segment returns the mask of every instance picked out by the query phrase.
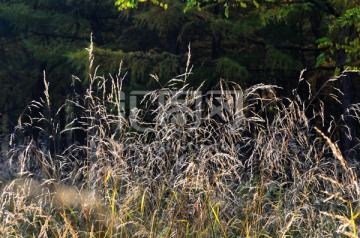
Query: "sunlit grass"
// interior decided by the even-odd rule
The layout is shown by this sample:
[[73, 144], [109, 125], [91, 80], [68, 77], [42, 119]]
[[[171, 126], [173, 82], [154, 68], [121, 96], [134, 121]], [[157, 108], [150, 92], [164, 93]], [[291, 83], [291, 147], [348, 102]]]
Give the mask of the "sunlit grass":
[[[243, 107], [234, 106], [235, 95], [225, 95], [220, 103], [232, 106], [229, 110], [224, 110], [220, 121], [207, 116], [212, 108], [203, 108], [200, 114], [194, 106], [200, 96], [201, 88], [189, 88], [185, 79], [191, 74], [190, 56], [184, 74], [172, 79], [160, 90], [149, 93], [144, 99], [145, 111], [134, 110], [128, 118], [121, 114], [121, 92], [123, 77], [119, 74], [107, 80], [92, 68], [92, 45], [89, 49], [90, 68], [89, 86], [83, 98], [71, 97], [63, 107], [70, 111], [76, 108], [81, 112], [79, 117], [68, 115], [68, 125], [61, 132], [56, 121], [59, 112], [52, 108], [51, 98], [45, 78], [45, 100], [31, 103], [22, 116], [13, 139], [18, 141], [8, 156], [13, 166], [18, 167], [19, 177], [5, 184], [0, 195], [0, 234], [4, 237], [315, 237], [358, 236], [360, 208], [358, 204], [359, 198], [358, 176], [354, 170], [355, 164], [350, 164], [335, 143], [327, 135], [326, 130], [314, 127], [315, 122], [324, 119], [323, 111], [314, 112], [310, 119], [306, 114], [306, 102], [301, 101], [295, 91], [292, 98], [276, 98], [276, 86], [258, 85], [242, 91]], [[50, 150], [47, 145], [53, 143], [56, 148], [58, 134], [64, 137], [73, 135], [78, 130], [85, 130], [87, 145], [74, 144], [61, 151]], [[22, 140], [21, 135], [34, 126], [40, 131], [39, 138], [50, 139], [48, 144], [26, 138]], [[240, 85], [220, 81], [217, 90], [241, 90]], [[172, 93], [175, 86], [178, 93], [184, 93], [188, 96], [182, 101], [177, 101]], [[157, 99], [164, 95], [170, 99], [164, 104], [156, 104]], [[131, 127], [135, 124], [145, 126], [145, 132], [138, 132]], [[272, 94], [272, 98], [261, 98], [262, 93]], [[151, 119], [143, 120], [146, 110]], [[353, 107], [354, 112], [359, 113], [358, 107]], [[27, 115], [31, 116], [31, 120], [26, 119]]]

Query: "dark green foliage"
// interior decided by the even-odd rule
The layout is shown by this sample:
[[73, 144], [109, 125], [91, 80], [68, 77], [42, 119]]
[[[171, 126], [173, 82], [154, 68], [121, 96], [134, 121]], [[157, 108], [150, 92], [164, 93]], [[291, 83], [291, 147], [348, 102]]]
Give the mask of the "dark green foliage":
[[[309, 0], [300, 2], [296, 1], [186, 1], [153, 1], [142, 3], [135, 1], [124, 1], [118, 6], [123, 11], [118, 11], [113, 0], [99, 1], [84, 0], [80, 1], [31, 0], [33, 1], [8, 0], [0, 2], [0, 84], [0, 101], [1, 111], [13, 124], [26, 103], [42, 95], [43, 70], [50, 80], [50, 92], [54, 103], [60, 105], [67, 99], [74, 89], [68, 86], [72, 80], [71, 75], [81, 75], [87, 81], [90, 73], [88, 67], [88, 55], [85, 49], [92, 32], [94, 43], [95, 65], [101, 64], [101, 73], [116, 74], [119, 63], [123, 61], [123, 70], [128, 72], [128, 78], [124, 85], [125, 92], [136, 89], [153, 89], [165, 84], [170, 78], [183, 72], [184, 59], [190, 43], [195, 70], [189, 81], [190, 85], [198, 85], [207, 79], [206, 88], [210, 88], [218, 82], [219, 78], [240, 83], [245, 87], [261, 82], [272, 83], [283, 87], [285, 96], [297, 85], [296, 77], [301, 69], [307, 68], [310, 74], [332, 74], [337, 67], [339, 71], [348, 66], [359, 67], [359, 44], [358, 3], [354, 1], [329, 1]], [[158, 74], [160, 82], [153, 80], [148, 74]], [[314, 89], [323, 83], [313, 80]], [[85, 82], [75, 84], [76, 88], [83, 87]]]

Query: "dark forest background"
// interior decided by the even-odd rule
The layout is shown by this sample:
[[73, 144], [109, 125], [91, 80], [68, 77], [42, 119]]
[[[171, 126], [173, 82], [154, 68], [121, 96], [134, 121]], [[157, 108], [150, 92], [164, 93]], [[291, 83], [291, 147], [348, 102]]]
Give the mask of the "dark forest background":
[[[280, 85], [278, 95], [289, 96], [293, 89], [298, 89], [306, 101], [308, 90], [306, 81], [310, 83], [312, 92], [317, 92], [327, 80], [346, 69], [356, 70], [359, 65], [360, 2], [356, 0], [309, 0], [287, 1], [283, 0], [233, 1], [178, 1], [170, 0], [159, 2], [155, 1], [147, 2], [121, 1], [107, 0], [98, 1], [88, 0], [65, 0], [61, 1], [49, 0], [0, 0], [0, 105], [2, 149], [6, 150], [8, 137], [17, 123], [17, 119], [29, 102], [43, 96], [44, 87], [43, 72], [50, 83], [50, 93], [54, 108], [59, 108], [75, 91], [80, 94], [84, 92], [88, 71], [88, 53], [85, 48], [89, 45], [91, 32], [93, 34], [95, 65], [101, 65], [101, 74], [116, 74], [121, 60], [123, 72], [128, 72], [124, 85], [124, 91], [154, 89], [167, 82], [170, 78], [183, 72], [186, 64], [186, 54], [190, 43], [194, 70], [189, 82], [193, 85], [198, 85], [205, 80], [205, 89], [209, 89], [221, 79], [237, 82], [244, 88], [260, 83]], [[330, 86], [338, 87], [343, 93], [342, 104], [327, 104], [324, 113], [338, 117], [344, 114], [351, 103], [359, 103], [359, 90], [360, 86], [358, 73], [348, 72]], [[334, 140], [343, 139], [342, 144], [345, 150], [351, 148], [352, 141], [340, 134], [332, 134]], [[349, 117], [346, 121], [353, 135], [359, 132], [359, 126]], [[299, 85], [299, 76], [302, 69], [306, 69], [303, 82]], [[160, 84], [151, 78], [148, 74], [157, 74], [160, 79]], [[79, 76], [83, 82], [73, 81], [72, 75]], [[320, 93], [329, 94], [333, 91], [330, 87]], [[316, 101], [308, 102], [316, 107]], [[65, 108], [62, 116], [66, 118]]]

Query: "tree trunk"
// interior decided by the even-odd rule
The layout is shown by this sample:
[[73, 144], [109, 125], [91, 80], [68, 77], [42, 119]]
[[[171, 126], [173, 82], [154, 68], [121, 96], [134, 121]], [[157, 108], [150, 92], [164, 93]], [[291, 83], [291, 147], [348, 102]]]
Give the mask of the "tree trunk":
[[350, 75], [346, 74], [340, 78], [344, 95], [343, 96], [342, 106], [343, 108], [344, 121], [347, 127], [347, 128], [343, 134], [343, 144], [345, 153], [345, 157], [350, 161], [356, 161], [356, 154], [354, 149], [355, 145], [356, 131], [356, 127], [354, 119], [350, 114], [348, 110], [352, 103], [353, 93], [353, 87]]
[[1, 157], [5, 157], [7, 153], [9, 150], [9, 139], [10, 129], [9, 120], [10, 122], [9, 113], [9, 107], [8, 102], [6, 102], [2, 112], [0, 116], [1, 116], [1, 134], [0, 132], [1, 138]]
[[[354, 120], [349, 113], [349, 108], [352, 104], [353, 94], [352, 90], [354, 87], [351, 80], [351, 73], [346, 73], [340, 76], [340, 81], [342, 89], [343, 95], [342, 101], [342, 105], [344, 120], [346, 127], [342, 133], [343, 140], [342, 145], [343, 143], [344, 155], [348, 161], [355, 161], [357, 160], [354, 148], [355, 144], [354, 142], [356, 135], [355, 121]], [[344, 27], [339, 30], [337, 37], [337, 43], [342, 46], [345, 38], [349, 37], [349, 38], [354, 36], [352, 27]], [[335, 53], [336, 59], [336, 63], [338, 68], [343, 71], [345, 67], [347, 55], [344, 49], [340, 49]]]

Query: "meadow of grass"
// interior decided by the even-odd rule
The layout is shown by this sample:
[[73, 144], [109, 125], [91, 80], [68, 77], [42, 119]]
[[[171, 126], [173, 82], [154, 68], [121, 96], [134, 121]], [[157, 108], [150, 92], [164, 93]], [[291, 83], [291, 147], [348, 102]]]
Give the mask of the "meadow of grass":
[[[67, 111], [81, 110], [80, 116], [67, 119], [68, 125], [60, 131], [56, 118], [60, 110], [53, 109], [47, 83], [44, 75], [45, 91], [43, 100], [31, 102], [21, 117], [11, 142], [12, 148], [7, 156], [9, 168], [16, 170], [17, 177], [5, 182], [0, 190], [0, 237], [358, 237], [360, 206], [359, 176], [356, 172], [356, 162], [348, 160], [330, 136], [334, 128], [323, 128], [325, 105], [309, 108], [318, 93], [313, 95], [309, 86], [310, 97], [303, 101], [294, 89], [292, 98], [276, 98], [277, 87], [270, 85], [256, 85], [242, 91], [238, 84], [220, 81], [216, 89], [223, 93], [220, 102], [221, 119], [210, 117], [213, 107], [197, 107], [196, 103], [201, 95], [201, 87], [191, 89], [186, 82], [191, 70], [189, 57], [185, 73], [172, 79], [159, 90], [148, 93], [143, 100], [144, 110], [136, 108], [126, 117], [122, 114], [121, 91], [124, 76], [120, 75], [106, 77], [97, 75], [97, 68], [93, 68], [92, 44], [89, 48], [90, 72], [87, 90], [83, 98], [71, 97], [62, 108]], [[57, 138], [73, 135], [78, 129], [86, 132], [86, 144], [73, 144], [58, 152]], [[352, 105], [350, 113], [359, 122], [360, 105]], [[33, 139], [28, 132], [36, 129], [39, 133], [38, 140]], [[160, 96], [167, 98], [162, 105], [157, 103]], [[140, 125], [145, 131], [134, 130], [133, 125]], [[239, 97], [243, 103], [241, 107], [234, 103]], [[235, 90], [241, 94], [226, 95], [231, 90]], [[187, 95], [181, 100], [177, 100], [177, 94]], [[335, 78], [325, 83], [324, 88], [333, 82]], [[152, 75], [152, 80], [158, 80], [157, 75]], [[273, 95], [264, 99], [263, 94]], [[55, 144], [49, 149], [49, 143]]]

